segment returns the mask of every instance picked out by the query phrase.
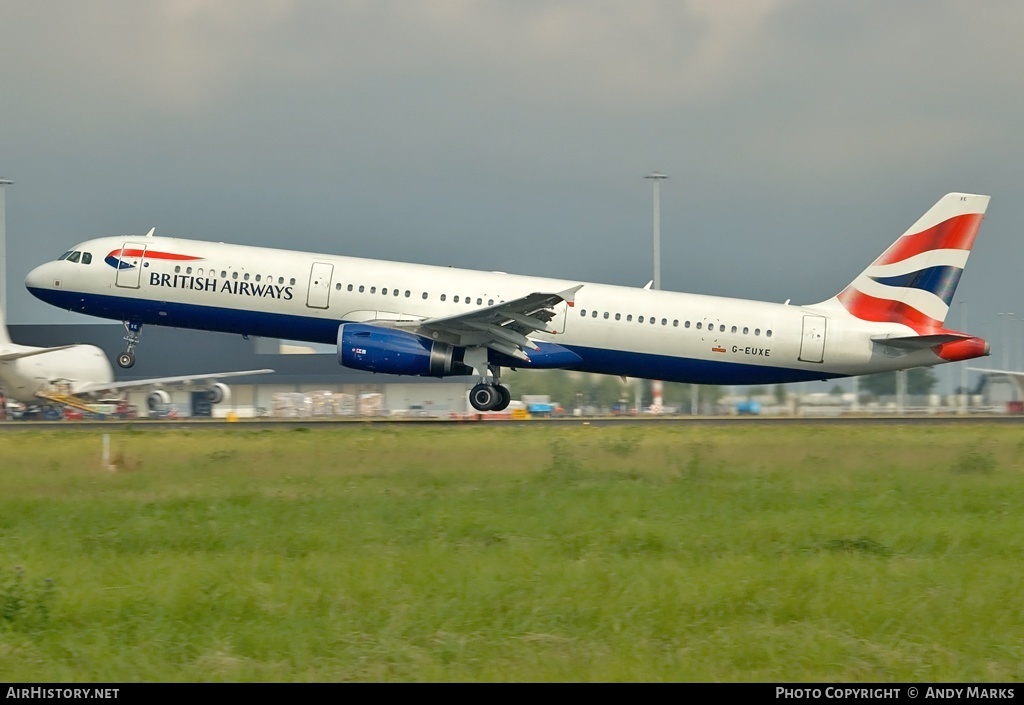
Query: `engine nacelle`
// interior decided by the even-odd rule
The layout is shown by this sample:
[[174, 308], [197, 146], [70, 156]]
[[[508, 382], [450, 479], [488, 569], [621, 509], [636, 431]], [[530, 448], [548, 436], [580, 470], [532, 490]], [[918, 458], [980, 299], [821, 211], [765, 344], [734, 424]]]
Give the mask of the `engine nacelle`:
[[218, 404], [229, 401], [231, 397], [230, 389], [226, 384], [218, 382], [210, 386], [209, 393], [209, 399], [212, 404]]
[[171, 399], [169, 394], [163, 390], [153, 390], [147, 397], [147, 405], [150, 411], [152, 411], [170, 404]]
[[442, 377], [452, 375], [471, 375], [474, 371], [462, 362], [463, 349], [407, 332], [368, 324], [347, 323], [339, 326], [337, 342], [339, 364], [349, 368], [387, 374]]

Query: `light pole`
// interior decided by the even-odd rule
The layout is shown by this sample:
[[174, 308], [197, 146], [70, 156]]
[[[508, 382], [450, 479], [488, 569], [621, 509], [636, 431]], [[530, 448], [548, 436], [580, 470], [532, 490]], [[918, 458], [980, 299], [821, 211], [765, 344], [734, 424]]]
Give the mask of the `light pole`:
[[653, 289], [660, 289], [661, 280], [660, 265], [660, 182], [668, 178], [668, 176], [657, 172], [653, 172], [644, 178], [652, 181], [653, 191]]
[[5, 195], [5, 187], [14, 183], [7, 179], [0, 177], [0, 318], [4, 323], [8, 323], [6, 306], [7, 302], [6, 232]]
[[1009, 334], [1009, 326], [1010, 320], [1014, 314], [1012, 313], [997, 313], [997, 316], [1003, 317], [1004, 324], [1003, 343], [1003, 370], [1009, 370], [1010, 339]]
[[[652, 181], [653, 191], [653, 289], [660, 290], [661, 279], [660, 266], [660, 182], [668, 178], [666, 175], [657, 172], [653, 172], [644, 178]], [[662, 412], [662, 383], [658, 380], [652, 380], [652, 413], [658, 413]]]
[[[967, 376], [967, 361], [961, 362], [961, 414], [966, 414], [968, 405]], [[965, 301], [959, 302], [960, 316], [960, 329], [966, 333], [966, 316], [964, 307]]]

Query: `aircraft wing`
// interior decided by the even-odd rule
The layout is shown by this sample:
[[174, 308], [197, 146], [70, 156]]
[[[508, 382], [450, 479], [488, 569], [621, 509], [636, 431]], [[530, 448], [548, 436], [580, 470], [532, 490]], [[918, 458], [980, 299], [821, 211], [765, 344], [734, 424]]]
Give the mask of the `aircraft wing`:
[[984, 368], [968, 367], [968, 370], [993, 374], [1001, 374], [1013, 378], [1024, 378], [1024, 371], [1015, 371]]
[[28, 357], [76, 347], [80, 347], [77, 345], [65, 345], [56, 347], [40, 348], [19, 352], [0, 354], [0, 362], [6, 362]]
[[130, 388], [192, 382], [202, 380], [244, 376], [272, 373], [274, 369], [258, 369], [252, 370], [177, 376], [128, 381], [103, 383], [88, 383], [79, 388], [75, 389], [76, 394], [89, 394]]
[[557, 293], [535, 292], [519, 298], [485, 307], [468, 310], [464, 313], [412, 322], [398, 322], [396, 327], [415, 329], [421, 334], [442, 339], [455, 345], [487, 347], [520, 360], [529, 361], [524, 348], [536, 350], [538, 346], [526, 336], [538, 331], [554, 333], [547, 324], [556, 316], [554, 307], [563, 302], [572, 304], [574, 295], [583, 285], [578, 285]]

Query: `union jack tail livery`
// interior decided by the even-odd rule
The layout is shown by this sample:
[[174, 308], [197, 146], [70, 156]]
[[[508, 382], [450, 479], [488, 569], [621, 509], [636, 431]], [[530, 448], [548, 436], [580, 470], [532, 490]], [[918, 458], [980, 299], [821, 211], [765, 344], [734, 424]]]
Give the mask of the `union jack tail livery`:
[[853, 316], [864, 321], [904, 324], [922, 336], [942, 330], [954, 294], [989, 202], [990, 196], [957, 193], [949, 193], [942, 198], [848, 286], [825, 305], [837, 303]]

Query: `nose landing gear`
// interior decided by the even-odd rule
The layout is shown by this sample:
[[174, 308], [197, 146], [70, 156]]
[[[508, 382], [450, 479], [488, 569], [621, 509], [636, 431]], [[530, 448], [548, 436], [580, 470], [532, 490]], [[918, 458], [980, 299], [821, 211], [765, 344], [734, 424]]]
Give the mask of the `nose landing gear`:
[[132, 367], [135, 363], [135, 357], [134, 350], [140, 341], [142, 324], [137, 322], [129, 321], [124, 321], [123, 324], [127, 333], [123, 339], [127, 342], [127, 350], [118, 355], [117, 362], [120, 367], [126, 369]]

